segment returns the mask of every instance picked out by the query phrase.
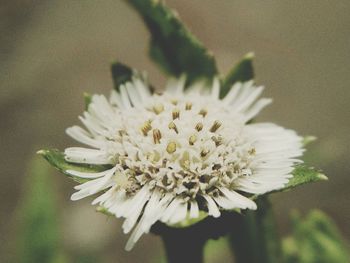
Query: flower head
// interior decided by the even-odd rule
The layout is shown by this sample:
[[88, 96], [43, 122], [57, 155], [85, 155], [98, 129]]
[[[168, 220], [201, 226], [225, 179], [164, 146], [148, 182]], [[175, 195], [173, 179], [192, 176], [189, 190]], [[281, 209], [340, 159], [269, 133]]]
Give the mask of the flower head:
[[143, 233], [147, 233], [157, 220], [169, 224], [175, 224], [187, 218], [197, 218], [201, 210], [214, 217], [220, 216], [220, 210], [243, 209], [256, 209], [256, 203], [247, 197], [252, 194], [261, 194], [282, 188], [288, 182], [295, 163], [300, 162], [297, 158], [303, 154], [302, 139], [294, 131], [285, 129], [272, 123], [249, 123], [272, 99], [258, 99], [264, 87], [256, 87], [252, 81], [235, 84], [230, 91], [223, 99], [219, 98], [220, 85], [218, 80], [214, 80], [211, 90], [201, 84], [196, 84], [184, 91], [185, 79], [171, 80], [162, 94], [151, 93], [147, 84], [142, 78], [134, 77], [132, 81], [121, 86], [119, 92], [113, 91], [109, 99], [101, 95], [94, 95], [88, 109], [80, 119], [84, 125], [85, 129], [75, 126], [67, 129], [68, 135], [90, 148], [73, 147], [65, 149], [65, 157], [68, 162], [83, 164], [106, 165], [106, 170], [98, 173], [87, 173], [70, 170], [65, 171], [73, 176], [90, 179], [74, 188], [78, 191], [72, 195], [71, 199], [76, 200], [99, 193], [93, 204], [99, 204], [117, 217], [125, 217], [123, 228], [125, 233], [133, 230], [126, 247], [130, 250]]

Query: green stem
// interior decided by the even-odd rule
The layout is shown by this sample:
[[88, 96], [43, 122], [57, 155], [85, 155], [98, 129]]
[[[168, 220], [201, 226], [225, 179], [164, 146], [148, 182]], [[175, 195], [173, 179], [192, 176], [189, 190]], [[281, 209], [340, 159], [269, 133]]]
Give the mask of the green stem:
[[199, 263], [203, 263], [203, 249], [208, 239], [217, 239], [222, 236], [227, 235], [232, 228], [232, 224], [238, 226], [242, 220], [242, 215], [231, 212], [222, 212], [222, 215], [218, 218], [209, 217], [191, 226], [183, 228], [177, 228], [171, 227], [159, 222], [154, 225], [151, 229], [152, 233], [159, 235], [162, 237], [168, 261], [168, 263], [185, 263], [183, 262]]
[[234, 252], [237, 263], [281, 263], [281, 251], [280, 242], [270, 202], [266, 197], [262, 197], [257, 200], [258, 210], [256, 211], [249, 211], [242, 219], [242, 221], [238, 228], [234, 228], [230, 235], [231, 246]]
[[167, 235], [163, 236], [163, 240], [167, 258], [169, 263], [181, 263], [185, 262], [198, 263], [203, 263], [203, 250], [205, 242], [204, 240], [199, 240], [186, 234], [176, 234], [174, 235]]
[[161, 223], [157, 223], [152, 229], [152, 232], [160, 235], [163, 241], [164, 246], [168, 263], [179, 263], [188, 262], [199, 263], [203, 263], [203, 249], [205, 244], [207, 240], [206, 236], [199, 232], [199, 227], [177, 228], [173, 228]]

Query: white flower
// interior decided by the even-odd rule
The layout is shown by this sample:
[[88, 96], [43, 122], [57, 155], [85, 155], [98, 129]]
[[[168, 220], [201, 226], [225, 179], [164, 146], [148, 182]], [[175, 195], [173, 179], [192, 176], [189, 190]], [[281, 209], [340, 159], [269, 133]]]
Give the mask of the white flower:
[[220, 210], [243, 209], [256, 209], [256, 204], [246, 196], [263, 193], [282, 188], [292, 176], [293, 165], [301, 160], [295, 159], [303, 154], [302, 139], [294, 131], [285, 129], [272, 123], [247, 123], [272, 101], [266, 98], [258, 99], [264, 87], [255, 87], [252, 81], [235, 84], [225, 98], [219, 99], [220, 82], [215, 78], [211, 89], [199, 84], [195, 85], [184, 91], [184, 78], [170, 81], [164, 93], [160, 94], [151, 94], [146, 83], [135, 76], [132, 81], [121, 86], [119, 93], [113, 91], [108, 101], [103, 95], [94, 95], [88, 109], [80, 118], [86, 129], [75, 126], [67, 129], [68, 135], [91, 148], [72, 147], [65, 150], [65, 159], [73, 163], [99, 165], [108, 165], [105, 171], [97, 173], [86, 173], [70, 170], [65, 172], [75, 176], [91, 180], [75, 187], [78, 191], [72, 195], [71, 199], [76, 200], [98, 193], [102, 194], [91, 203], [100, 205], [116, 216], [125, 218], [123, 229], [125, 233], [133, 230], [125, 249], [130, 250], [143, 233], [147, 233], [153, 224], [158, 220], [168, 224], [175, 224], [187, 218], [198, 218], [200, 209], [215, 217], [220, 217]]

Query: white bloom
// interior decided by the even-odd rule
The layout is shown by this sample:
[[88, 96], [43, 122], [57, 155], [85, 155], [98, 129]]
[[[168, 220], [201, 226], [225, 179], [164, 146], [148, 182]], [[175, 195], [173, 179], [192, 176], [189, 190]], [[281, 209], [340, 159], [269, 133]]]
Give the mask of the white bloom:
[[72, 195], [71, 200], [77, 200], [94, 194], [101, 193], [93, 202], [102, 206], [117, 217], [125, 217], [123, 228], [125, 233], [134, 230], [126, 246], [126, 250], [130, 250], [143, 233], [147, 233], [157, 220], [173, 225], [187, 218], [197, 218], [200, 210], [207, 211], [210, 216], [220, 217], [220, 210], [243, 209], [256, 209], [256, 204], [244, 195], [261, 194], [281, 188], [288, 182], [295, 163], [300, 162], [297, 158], [303, 154], [302, 139], [294, 131], [285, 129], [272, 123], [247, 123], [272, 101], [266, 98], [258, 99], [264, 87], [255, 87], [252, 81], [235, 84], [225, 98], [219, 99], [219, 81], [215, 79], [211, 90], [198, 84], [184, 91], [184, 78], [170, 81], [163, 94], [151, 94], [147, 85], [141, 79], [134, 77], [133, 81], [121, 86], [119, 93], [113, 91], [109, 100], [101, 95], [94, 95], [88, 109], [80, 118], [86, 129], [75, 126], [67, 129], [67, 133], [76, 140], [93, 148], [72, 147], [65, 150], [65, 157], [67, 161], [80, 164], [109, 165], [107, 170], [97, 173], [86, 173], [69, 170], [69, 174], [91, 180], [75, 187], [78, 191]]

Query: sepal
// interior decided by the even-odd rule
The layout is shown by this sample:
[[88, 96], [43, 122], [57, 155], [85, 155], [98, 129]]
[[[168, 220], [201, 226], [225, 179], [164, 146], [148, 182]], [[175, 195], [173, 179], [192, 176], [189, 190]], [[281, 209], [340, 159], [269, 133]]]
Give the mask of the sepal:
[[59, 150], [54, 149], [50, 150], [40, 150], [36, 153], [44, 157], [51, 165], [64, 174], [71, 178], [75, 181], [79, 183], [83, 183], [90, 180], [85, 178], [81, 178], [79, 177], [73, 176], [66, 171], [68, 170], [72, 170], [81, 172], [94, 173], [100, 172], [108, 169], [110, 168], [105, 165], [93, 165], [79, 164], [67, 162], [64, 157], [64, 153], [60, 152]]

